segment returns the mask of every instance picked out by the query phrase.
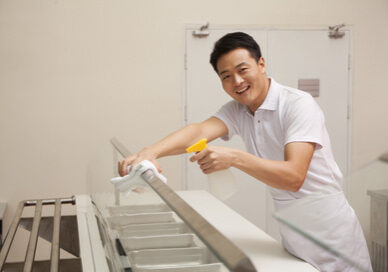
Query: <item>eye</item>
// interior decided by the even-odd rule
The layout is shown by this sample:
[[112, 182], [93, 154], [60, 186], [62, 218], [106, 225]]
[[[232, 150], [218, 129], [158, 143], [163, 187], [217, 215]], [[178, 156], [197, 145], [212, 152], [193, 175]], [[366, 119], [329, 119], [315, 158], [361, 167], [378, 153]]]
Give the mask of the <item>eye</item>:
[[240, 69], [240, 72], [243, 72], [247, 70], [249, 68], [244, 67]]
[[224, 80], [230, 77], [230, 75], [227, 75], [223, 77], [222, 80]]

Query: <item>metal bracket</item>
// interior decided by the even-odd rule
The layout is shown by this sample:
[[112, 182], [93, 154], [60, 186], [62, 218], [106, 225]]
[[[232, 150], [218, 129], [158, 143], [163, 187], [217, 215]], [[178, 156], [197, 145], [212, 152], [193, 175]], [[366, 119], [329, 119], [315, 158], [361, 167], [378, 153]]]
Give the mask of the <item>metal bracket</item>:
[[194, 30], [192, 33], [193, 36], [199, 38], [203, 38], [209, 36], [210, 32], [208, 30], [209, 26], [209, 22], [208, 21], [205, 25], [201, 26], [199, 30]]
[[339, 25], [331, 26], [327, 27], [329, 28], [329, 32], [328, 36], [333, 39], [335, 39], [342, 38], [345, 34], [345, 32], [340, 30], [342, 28], [346, 26], [345, 24], [341, 24]]

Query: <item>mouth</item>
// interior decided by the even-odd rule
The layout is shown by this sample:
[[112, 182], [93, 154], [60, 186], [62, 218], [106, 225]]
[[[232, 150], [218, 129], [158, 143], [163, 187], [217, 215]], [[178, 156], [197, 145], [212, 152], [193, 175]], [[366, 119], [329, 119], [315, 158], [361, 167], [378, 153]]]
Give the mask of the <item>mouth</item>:
[[250, 87], [249, 85], [244, 88], [236, 91], [236, 93], [240, 95], [241, 94], [245, 93]]

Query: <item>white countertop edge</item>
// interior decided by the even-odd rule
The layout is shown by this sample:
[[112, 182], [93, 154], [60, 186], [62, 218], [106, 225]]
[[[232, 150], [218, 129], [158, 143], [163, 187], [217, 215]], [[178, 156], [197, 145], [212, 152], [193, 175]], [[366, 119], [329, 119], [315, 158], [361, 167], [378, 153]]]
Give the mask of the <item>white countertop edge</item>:
[[198, 212], [211, 224], [240, 248], [246, 254], [247, 254], [259, 272], [279, 272], [283, 271], [292, 272], [315, 272], [319, 271], [311, 265], [293, 256], [283, 249], [282, 245], [277, 241], [233, 210], [206, 191], [179, 191], [176, 193]]

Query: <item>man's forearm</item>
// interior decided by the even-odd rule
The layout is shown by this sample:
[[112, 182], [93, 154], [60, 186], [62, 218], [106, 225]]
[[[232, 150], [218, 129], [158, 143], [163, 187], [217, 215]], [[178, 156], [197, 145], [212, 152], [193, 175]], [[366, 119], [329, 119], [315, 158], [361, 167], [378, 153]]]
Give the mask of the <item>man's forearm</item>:
[[206, 137], [202, 131], [200, 124], [191, 124], [169, 135], [158, 142], [148, 147], [147, 148], [152, 150], [155, 154], [157, 159], [158, 158], [171, 155], [176, 155], [185, 153], [185, 149], [192, 144], [204, 137]]
[[127, 169], [128, 165], [132, 165], [131, 168], [142, 161], [147, 160], [151, 161], [157, 168], [160, 173], [162, 171], [156, 160], [161, 157], [185, 153], [185, 149], [199, 140], [206, 137], [209, 142], [227, 133], [228, 132], [227, 128], [223, 122], [215, 117], [212, 117], [198, 124], [191, 124], [169, 135], [156, 143], [145, 148], [139, 152], [128, 157], [119, 162], [119, 174], [122, 176], [128, 173]]
[[303, 184], [306, 175], [306, 171], [297, 166], [293, 161], [280, 161], [264, 159], [243, 151], [234, 149], [234, 152], [232, 166], [241, 170], [259, 180], [274, 188], [296, 192], [298, 191]]
[[208, 142], [210, 142], [228, 132], [227, 128], [223, 122], [217, 118], [212, 117], [202, 122], [191, 124], [173, 133], [156, 143], [148, 147], [155, 152], [157, 158], [172, 155], [176, 155], [185, 153], [186, 148], [203, 138], [207, 138]]

